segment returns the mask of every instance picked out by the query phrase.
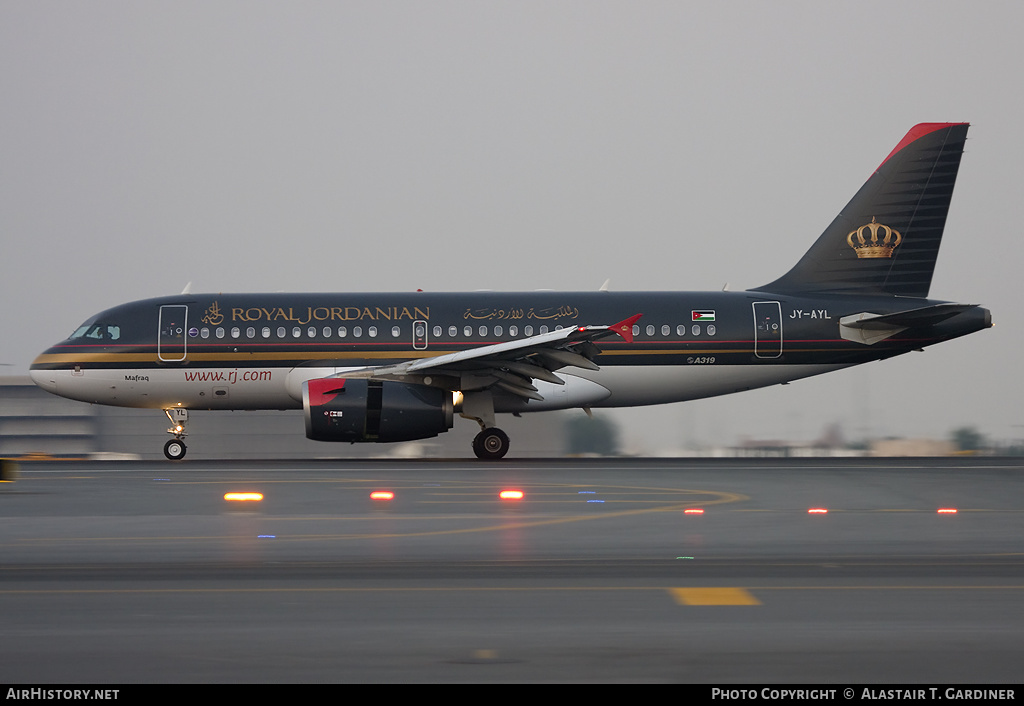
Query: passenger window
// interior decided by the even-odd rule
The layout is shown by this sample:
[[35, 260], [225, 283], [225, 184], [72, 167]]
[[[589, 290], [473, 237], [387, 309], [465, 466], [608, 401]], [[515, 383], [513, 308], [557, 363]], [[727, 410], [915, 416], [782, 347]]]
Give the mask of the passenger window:
[[347, 336], [347, 328], [343, 326], [338, 328], [338, 333], [339, 337], [343, 338]]
[[323, 335], [326, 339], [327, 338], [331, 337], [332, 333], [332, 329], [329, 327], [324, 327], [323, 330]]
[[300, 337], [301, 335], [301, 331], [300, 327], [295, 326], [297, 327], [293, 327], [292, 332], [292, 336], [296, 338]]
[[478, 330], [481, 337], [485, 337], [487, 334], [487, 327], [482, 325], [480, 325]]
[[432, 332], [434, 337], [439, 339], [442, 335], [442, 327], [440, 326], [434, 326]]
[[225, 331], [222, 327], [218, 327], [215, 332], [218, 339], [222, 339], [225, 335]]
[[368, 329], [368, 335], [371, 337], [376, 337], [378, 333], [378, 330], [376, 326], [370, 326]]
[[392, 331], [392, 336], [396, 338], [400, 337], [400, 328], [397, 326], [393, 326]]
[[317, 331], [315, 327], [311, 326], [307, 328], [307, 335], [309, 338], [313, 338], [317, 336]]
[[647, 325], [646, 328], [646, 332], [647, 336], [653, 336], [655, 333], [655, 329], [654, 325]]
[[524, 335], [528, 337], [533, 336], [533, 326], [531, 325], [526, 325], [524, 328]]
[[271, 334], [271, 329], [268, 327], [263, 327], [261, 332], [263, 338], [269, 338]]
[[203, 327], [200, 332], [200, 334], [201, 338], [205, 339], [209, 338], [210, 332], [209, 328]]
[[691, 329], [694, 336], [699, 336], [701, 330], [699, 325], [695, 324], [694, 324]]
[[640, 333], [640, 329], [639, 325], [634, 324], [632, 328], [632, 335], [635, 337], [639, 335]]
[[246, 332], [247, 336], [247, 337], [251, 339], [255, 337], [256, 333], [256, 331], [254, 327], [248, 327]]
[[361, 337], [362, 333], [362, 329], [360, 326], [356, 326], [354, 327], [353, 328], [353, 336], [359, 338], [357, 337]]
[[513, 325], [509, 327], [509, 335], [512, 337], [516, 337], [518, 334], [518, 330], [517, 326]]
[[546, 325], [541, 325], [539, 331], [540, 334], [544, 334], [548, 333], [548, 326]]
[[285, 338], [287, 333], [285, 327], [281, 326], [277, 328], [277, 337], [280, 338]]
[[494, 335], [499, 337], [502, 335], [503, 329], [501, 326], [495, 326], [494, 329]]
[[716, 326], [712, 324], [709, 324], [706, 330], [708, 335], [713, 336], [716, 334]]
[[449, 337], [453, 338], [457, 336], [458, 332], [458, 331], [457, 327], [453, 325], [449, 327], [448, 332]]
[[239, 338], [240, 334], [240, 329], [237, 327], [233, 327], [231, 330], [231, 337], [234, 338]]
[[671, 330], [669, 325], [663, 325], [661, 329], [661, 332], [662, 336], [666, 337], [670, 335]]
[[676, 334], [681, 337], [685, 336], [686, 330], [685, 325], [679, 324], [681, 325], [677, 325], [676, 330]]
[[472, 335], [472, 327], [468, 325], [464, 327], [464, 336], [467, 337], [471, 337]]

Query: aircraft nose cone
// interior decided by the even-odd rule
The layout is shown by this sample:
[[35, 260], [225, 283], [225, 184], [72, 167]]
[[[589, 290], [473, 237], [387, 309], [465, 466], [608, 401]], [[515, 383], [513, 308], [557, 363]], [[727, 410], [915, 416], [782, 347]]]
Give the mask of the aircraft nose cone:
[[56, 394], [57, 386], [53, 371], [45, 370], [30, 370], [30, 376], [35, 384], [48, 392]]

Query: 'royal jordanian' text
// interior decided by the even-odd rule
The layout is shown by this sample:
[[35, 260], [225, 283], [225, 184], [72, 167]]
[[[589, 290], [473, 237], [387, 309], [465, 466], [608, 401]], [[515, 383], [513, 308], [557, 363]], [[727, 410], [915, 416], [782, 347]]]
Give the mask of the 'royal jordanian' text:
[[287, 321], [302, 324], [307, 324], [313, 321], [343, 321], [368, 320], [380, 321], [417, 320], [430, 320], [429, 308], [388, 306], [390, 307], [307, 307], [297, 311], [292, 307], [270, 307], [232, 308], [232, 322]]

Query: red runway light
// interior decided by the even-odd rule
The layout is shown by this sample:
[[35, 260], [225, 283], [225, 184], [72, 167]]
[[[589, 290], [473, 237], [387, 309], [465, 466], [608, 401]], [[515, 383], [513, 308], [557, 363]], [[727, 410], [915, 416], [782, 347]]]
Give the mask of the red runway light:
[[390, 491], [374, 491], [370, 493], [370, 498], [373, 500], [392, 500], [394, 497], [394, 493]]
[[695, 514], [693, 515], [703, 514], [705, 510], [698, 508], [690, 508], [684, 510], [684, 514]]
[[825, 508], [811, 508], [806, 511], [810, 514], [827, 514], [828, 510]]
[[499, 497], [504, 500], [519, 500], [523, 499], [524, 495], [523, 491], [519, 490], [503, 490], [499, 493]]
[[256, 492], [229, 492], [224, 495], [224, 499], [228, 501], [261, 501], [263, 498], [263, 494]]
[[943, 514], [957, 514], [957, 508], [939, 508], [936, 513]]

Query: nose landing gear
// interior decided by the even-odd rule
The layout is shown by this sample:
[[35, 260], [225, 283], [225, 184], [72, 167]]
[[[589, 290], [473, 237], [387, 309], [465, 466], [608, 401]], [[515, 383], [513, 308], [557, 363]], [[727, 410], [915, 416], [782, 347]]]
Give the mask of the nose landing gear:
[[180, 460], [185, 456], [187, 449], [183, 439], [187, 434], [185, 427], [188, 420], [188, 413], [187, 409], [177, 408], [164, 409], [164, 411], [173, 426], [166, 431], [175, 437], [168, 441], [164, 446], [164, 453], [167, 459], [174, 461]]

